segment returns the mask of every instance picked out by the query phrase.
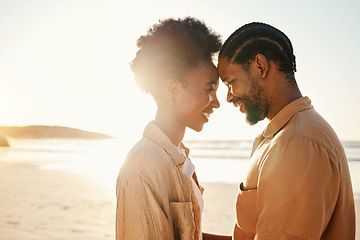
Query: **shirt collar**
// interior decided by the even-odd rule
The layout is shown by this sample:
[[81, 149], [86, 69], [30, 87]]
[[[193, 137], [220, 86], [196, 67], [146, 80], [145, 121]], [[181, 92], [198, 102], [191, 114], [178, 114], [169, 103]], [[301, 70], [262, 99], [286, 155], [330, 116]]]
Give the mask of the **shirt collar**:
[[[185, 161], [185, 156], [184, 156], [180, 153], [176, 147], [170, 140], [164, 132], [156, 125], [154, 121], [150, 121], [146, 127], [143, 133], [143, 136], [151, 139], [154, 141], [164, 149], [170, 156], [173, 160], [176, 165], [181, 166]], [[185, 150], [187, 155], [189, 154], [189, 150], [181, 143], [181, 145]]]
[[280, 131], [290, 120], [293, 116], [299, 112], [312, 108], [311, 101], [308, 97], [302, 97], [291, 102], [278, 112], [270, 122], [265, 129], [262, 134], [264, 138], [270, 138], [274, 137], [276, 133]]

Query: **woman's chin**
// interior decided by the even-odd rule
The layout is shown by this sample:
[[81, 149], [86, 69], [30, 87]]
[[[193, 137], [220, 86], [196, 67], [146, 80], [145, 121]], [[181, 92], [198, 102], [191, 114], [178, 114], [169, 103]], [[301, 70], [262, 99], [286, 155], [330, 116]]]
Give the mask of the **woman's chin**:
[[200, 123], [202, 124], [199, 124], [195, 126], [188, 126], [189, 128], [197, 132], [198, 132], [202, 131], [204, 124], [205, 123]]

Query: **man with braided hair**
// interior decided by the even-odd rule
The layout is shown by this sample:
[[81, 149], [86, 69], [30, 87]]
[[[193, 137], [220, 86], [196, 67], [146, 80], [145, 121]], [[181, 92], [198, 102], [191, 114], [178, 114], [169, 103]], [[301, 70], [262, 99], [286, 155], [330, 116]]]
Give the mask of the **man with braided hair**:
[[267, 24], [261, 23], [249, 23], [238, 29], [227, 39], [219, 53], [218, 69], [221, 79], [228, 87], [227, 101], [246, 114], [247, 121], [252, 125], [266, 118], [270, 120], [268, 126], [254, 141], [250, 167], [246, 177], [239, 187], [236, 203], [236, 221], [233, 239], [324, 239], [349, 240], [355, 238], [355, 220], [354, 199], [347, 159], [342, 145], [333, 129], [314, 109], [309, 98], [302, 96], [295, 80], [296, 63], [291, 42], [283, 32]]

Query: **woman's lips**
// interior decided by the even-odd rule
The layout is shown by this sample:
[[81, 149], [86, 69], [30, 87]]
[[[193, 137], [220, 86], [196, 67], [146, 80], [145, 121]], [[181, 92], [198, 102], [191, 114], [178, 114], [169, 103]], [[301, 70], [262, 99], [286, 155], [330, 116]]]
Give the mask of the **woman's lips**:
[[208, 119], [213, 112], [213, 110], [206, 110], [208, 111], [203, 111], [202, 114], [207, 120], [208, 120]]
[[204, 117], [208, 118], [210, 117], [210, 113], [206, 112], [201, 113], [204, 115], [202, 116], [206, 116]]

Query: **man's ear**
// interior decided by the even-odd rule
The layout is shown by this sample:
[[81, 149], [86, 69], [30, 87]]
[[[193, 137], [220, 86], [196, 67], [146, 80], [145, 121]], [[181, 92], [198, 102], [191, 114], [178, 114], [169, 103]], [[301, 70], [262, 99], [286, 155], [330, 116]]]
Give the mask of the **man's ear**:
[[266, 57], [262, 54], [257, 54], [255, 57], [255, 62], [258, 69], [258, 71], [259, 75], [263, 78], [266, 77], [267, 74], [269, 70], [269, 63]]

